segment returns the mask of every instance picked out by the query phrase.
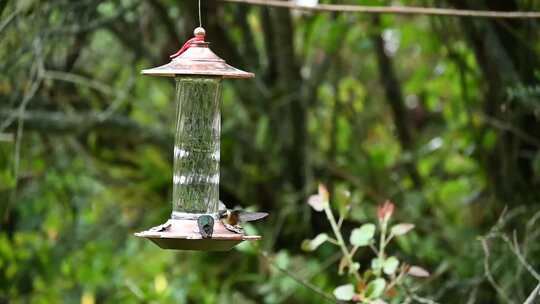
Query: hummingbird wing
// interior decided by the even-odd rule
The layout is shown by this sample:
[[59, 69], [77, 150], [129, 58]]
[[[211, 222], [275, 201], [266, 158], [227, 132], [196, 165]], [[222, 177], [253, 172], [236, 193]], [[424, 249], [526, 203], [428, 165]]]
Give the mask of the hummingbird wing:
[[224, 223], [224, 227], [228, 230], [232, 232], [238, 233], [239, 234], [243, 234], [244, 232], [243, 228], [241, 226], [237, 225], [231, 225]]
[[259, 220], [264, 218], [268, 216], [269, 214], [265, 212], [252, 212], [240, 211], [239, 214], [239, 220], [242, 222], [246, 222]]
[[220, 200], [219, 199], [218, 207], [218, 211], [226, 211], [227, 209], [226, 205]]

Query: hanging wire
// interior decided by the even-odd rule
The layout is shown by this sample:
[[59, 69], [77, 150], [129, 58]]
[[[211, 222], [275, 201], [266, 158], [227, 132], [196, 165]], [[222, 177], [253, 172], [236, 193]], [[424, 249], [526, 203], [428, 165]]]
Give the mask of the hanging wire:
[[219, 0], [224, 2], [243, 3], [254, 5], [276, 7], [282, 7], [292, 9], [296, 9], [308, 11], [333, 12], [367, 13], [378, 14], [424, 15], [454, 16], [463, 17], [494, 18], [540, 18], [540, 12], [532, 11], [496, 11], [474, 10], [455, 9], [443, 8], [416, 7], [396, 6], [375, 6], [353, 5], [329, 4], [317, 4], [312, 6], [300, 5], [295, 1], [267, 0]]
[[198, 0], [198, 11], [199, 23], [199, 27], [202, 27], [201, 9], [201, 0]]

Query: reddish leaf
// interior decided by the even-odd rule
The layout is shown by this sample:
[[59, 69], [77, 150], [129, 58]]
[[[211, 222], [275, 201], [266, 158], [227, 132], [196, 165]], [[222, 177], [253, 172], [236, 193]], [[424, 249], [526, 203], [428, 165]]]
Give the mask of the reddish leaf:
[[325, 185], [323, 184], [319, 184], [318, 189], [318, 194], [324, 199], [322, 200], [328, 201], [329, 197], [329, 193]]
[[325, 204], [327, 204], [327, 201], [319, 194], [309, 196], [308, 203], [315, 211], [320, 212], [324, 210]]
[[411, 266], [408, 271], [407, 274], [415, 277], [429, 277], [430, 275], [430, 273], [428, 271], [421, 267], [417, 266]]
[[404, 235], [405, 234], [412, 230], [415, 226], [414, 224], [406, 223], [401, 223], [396, 225], [391, 228], [391, 233], [395, 235], [396, 236]]
[[377, 215], [380, 221], [385, 221], [389, 219], [392, 215], [394, 211], [395, 206], [391, 201], [387, 200], [384, 204], [379, 206], [377, 210]]

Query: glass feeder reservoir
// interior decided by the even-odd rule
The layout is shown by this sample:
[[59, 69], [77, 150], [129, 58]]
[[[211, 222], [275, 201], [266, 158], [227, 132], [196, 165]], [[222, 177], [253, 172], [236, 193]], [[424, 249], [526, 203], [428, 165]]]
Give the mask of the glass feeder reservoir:
[[243, 232], [228, 228], [221, 220], [225, 214], [224, 205], [219, 200], [220, 158], [220, 114], [222, 79], [227, 78], [253, 78], [254, 74], [237, 69], [231, 66], [211, 51], [204, 39], [205, 35], [204, 29], [200, 27], [194, 30], [195, 37], [191, 39], [176, 53], [170, 63], [155, 68], [143, 70], [142, 74], [156, 76], [174, 77], [176, 85], [176, 128], [175, 132], [172, 209], [171, 217], [165, 224], [134, 234], [140, 237], [148, 238], [162, 248], [188, 250], [227, 250], [245, 240], [258, 240], [261, 236], [247, 236]]

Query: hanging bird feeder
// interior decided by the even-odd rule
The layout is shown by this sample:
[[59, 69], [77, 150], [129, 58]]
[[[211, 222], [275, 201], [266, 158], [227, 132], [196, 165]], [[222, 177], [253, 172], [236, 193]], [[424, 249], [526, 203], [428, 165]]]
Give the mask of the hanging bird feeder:
[[227, 210], [219, 200], [220, 154], [220, 139], [221, 117], [220, 113], [222, 80], [226, 78], [253, 78], [254, 74], [237, 69], [231, 66], [211, 51], [205, 39], [205, 31], [201, 26], [194, 30], [195, 37], [187, 41], [177, 53], [171, 56], [172, 62], [155, 68], [143, 70], [142, 74], [156, 76], [175, 77], [176, 93], [177, 115], [174, 151], [173, 192], [173, 209], [171, 217], [166, 223], [134, 235], [149, 239], [163, 249], [225, 251], [246, 240], [259, 240], [260, 236], [247, 236], [237, 221], [242, 220], [255, 220], [266, 216], [266, 213], [249, 213]]

